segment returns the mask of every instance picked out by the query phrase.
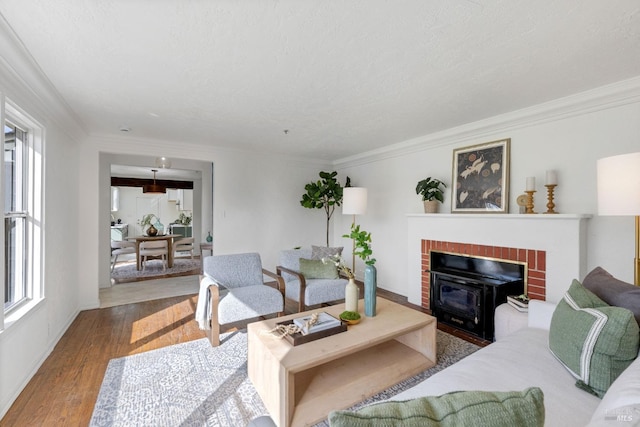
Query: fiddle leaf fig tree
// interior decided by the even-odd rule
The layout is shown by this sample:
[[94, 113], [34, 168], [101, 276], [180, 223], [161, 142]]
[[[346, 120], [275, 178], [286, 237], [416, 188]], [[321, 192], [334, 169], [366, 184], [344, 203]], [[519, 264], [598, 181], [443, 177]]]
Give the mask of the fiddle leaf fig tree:
[[[343, 198], [343, 188], [336, 178], [337, 171], [327, 172], [321, 171], [319, 174], [320, 180], [306, 184], [304, 188], [306, 192], [302, 197], [300, 203], [303, 207], [311, 209], [324, 209], [326, 216], [326, 245], [329, 246], [329, 227], [331, 218], [335, 210], [336, 206], [340, 206]], [[350, 179], [347, 177], [346, 187], [350, 185]]]

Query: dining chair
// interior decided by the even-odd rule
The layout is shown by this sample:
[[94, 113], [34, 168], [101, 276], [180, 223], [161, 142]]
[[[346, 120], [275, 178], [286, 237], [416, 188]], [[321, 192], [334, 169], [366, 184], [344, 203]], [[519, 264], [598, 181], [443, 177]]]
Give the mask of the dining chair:
[[159, 240], [144, 241], [140, 243], [140, 249], [139, 253], [142, 265], [142, 270], [144, 271], [146, 265], [146, 261], [151, 257], [161, 257], [163, 264], [163, 270], [166, 270], [167, 265], [168, 251], [168, 247], [167, 240], [163, 239]]
[[135, 254], [136, 251], [135, 242], [125, 241], [121, 241], [111, 240], [111, 257], [112, 255], [111, 271], [113, 272], [115, 266], [119, 255], [130, 254]]
[[173, 244], [173, 249], [177, 256], [177, 252], [189, 252], [192, 260], [194, 257], [194, 237], [186, 237], [180, 238], [175, 240]]

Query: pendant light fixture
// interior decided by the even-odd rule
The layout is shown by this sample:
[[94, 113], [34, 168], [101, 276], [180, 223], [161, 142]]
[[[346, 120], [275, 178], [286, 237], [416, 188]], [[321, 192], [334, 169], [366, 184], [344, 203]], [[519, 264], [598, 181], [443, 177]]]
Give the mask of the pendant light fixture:
[[149, 184], [143, 185], [143, 193], [157, 194], [161, 194], [166, 193], [166, 187], [156, 184], [156, 177], [157, 169], [152, 169], [153, 174], [154, 176], [153, 180], [153, 184]]

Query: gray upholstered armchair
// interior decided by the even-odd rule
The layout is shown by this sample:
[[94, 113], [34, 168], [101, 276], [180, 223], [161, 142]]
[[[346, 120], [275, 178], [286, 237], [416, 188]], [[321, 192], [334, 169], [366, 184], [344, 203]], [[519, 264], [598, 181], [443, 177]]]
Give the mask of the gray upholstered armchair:
[[285, 298], [298, 302], [298, 312], [306, 311], [306, 307], [345, 299], [345, 288], [348, 280], [340, 277], [330, 278], [312, 278], [303, 274], [300, 267], [300, 258], [307, 260], [312, 258], [312, 248], [300, 248], [302, 249], [285, 250], [280, 253], [280, 264], [276, 269], [277, 274], [282, 276], [284, 280], [285, 290]]
[[[221, 255], [205, 257], [203, 263], [204, 274], [201, 278], [198, 305], [196, 312], [196, 317], [201, 329], [210, 329], [210, 339], [212, 346], [219, 346], [220, 326], [272, 314], [282, 315], [284, 311], [284, 304], [283, 293], [284, 283], [282, 278], [276, 274], [262, 268], [260, 256], [256, 253], [245, 253], [243, 254]], [[277, 288], [264, 284], [264, 274], [276, 280]]]

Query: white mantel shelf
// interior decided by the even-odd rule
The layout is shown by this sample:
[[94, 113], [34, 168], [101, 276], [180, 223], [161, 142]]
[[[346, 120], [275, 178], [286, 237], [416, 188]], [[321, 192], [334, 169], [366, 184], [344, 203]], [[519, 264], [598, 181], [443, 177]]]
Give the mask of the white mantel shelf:
[[590, 214], [544, 214], [540, 213], [536, 214], [494, 214], [490, 213], [464, 214], [441, 213], [431, 214], [407, 214], [407, 217], [428, 218], [445, 218], [468, 219], [478, 220], [479, 219], [494, 219], [507, 220], [511, 219], [516, 220], [555, 220], [578, 219], [588, 219], [593, 216]]
[[546, 252], [546, 299], [553, 302], [559, 302], [574, 278], [579, 279], [586, 274], [587, 222], [593, 216], [589, 214], [501, 214], [493, 213], [465, 214], [440, 213], [436, 214], [407, 214], [408, 248], [408, 301], [420, 306], [421, 296], [421, 240], [431, 240], [541, 250]]

